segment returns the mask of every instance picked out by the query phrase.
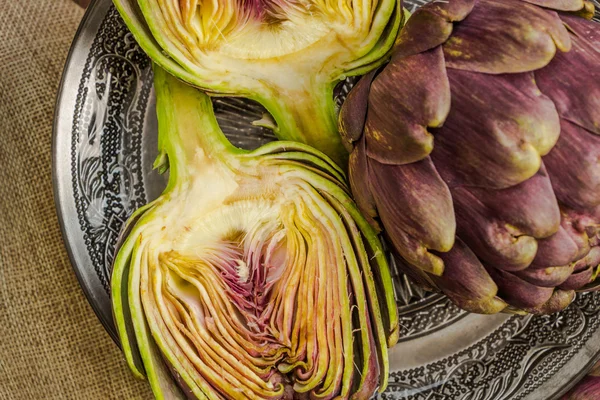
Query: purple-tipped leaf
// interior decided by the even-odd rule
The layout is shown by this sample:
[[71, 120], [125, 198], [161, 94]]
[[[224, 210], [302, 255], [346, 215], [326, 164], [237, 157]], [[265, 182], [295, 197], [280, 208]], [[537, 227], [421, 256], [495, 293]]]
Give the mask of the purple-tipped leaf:
[[427, 128], [442, 126], [450, 109], [450, 89], [444, 66], [443, 54], [439, 48], [423, 53], [406, 57], [393, 59], [372, 83], [365, 132], [367, 144], [367, 152], [370, 157], [387, 164], [405, 164], [421, 160], [429, 155], [433, 147], [433, 137]]
[[349, 147], [349, 151], [352, 149], [353, 143], [359, 140], [363, 134], [367, 114], [369, 94], [371, 83], [377, 71], [375, 70], [362, 77], [349, 93], [340, 111], [339, 120], [339, 129], [345, 146]]
[[499, 289], [476, 256], [461, 240], [457, 239], [453, 248], [448, 252], [439, 255], [444, 260], [445, 268], [443, 277], [431, 277], [437, 286], [456, 304], [467, 311], [486, 314], [492, 314], [500, 312], [506, 307], [506, 303], [497, 296]]
[[563, 215], [562, 213], [561, 225], [576, 245], [578, 249], [578, 251], [574, 258], [574, 261], [578, 261], [587, 255], [591, 251], [591, 246], [586, 229], [593, 221], [591, 215], [579, 213], [575, 211], [567, 209], [562, 209]]
[[518, 0], [480, 0], [466, 19], [456, 24], [451, 38], [443, 45], [448, 67], [453, 68], [495, 74], [528, 72], [547, 66], [558, 51], [568, 51], [571, 46], [569, 34], [556, 12], [548, 11], [534, 5]]
[[561, 135], [556, 145], [544, 159], [552, 181], [557, 198], [568, 207], [580, 210], [586, 210], [600, 205], [600, 136], [593, 134], [577, 125], [562, 119], [561, 124], [562, 129]]
[[582, 271], [574, 273], [562, 284], [558, 287], [561, 289], [566, 290], [576, 290], [581, 288], [591, 282], [594, 272], [594, 267], [589, 267]]
[[542, 306], [526, 309], [523, 310], [532, 314], [541, 315], [546, 315], [555, 313], [560, 311], [566, 308], [573, 300], [575, 296], [575, 291], [555, 290], [550, 299], [545, 303]]
[[456, 228], [451, 196], [449, 190], [438, 174], [430, 159], [404, 165], [397, 166], [383, 164], [373, 160], [369, 160], [369, 181], [378, 212], [389, 237], [400, 254], [409, 262], [431, 273], [440, 274], [443, 270], [443, 265], [437, 256], [430, 254], [429, 250], [445, 252], [451, 249], [454, 243]]
[[585, 8], [585, 0], [522, 0], [528, 3], [540, 6], [545, 8], [552, 9], [558, 11], [565, 11], [574, 12], [579, 11]]
[[548, 238], [538, 241], [538, 251], [531, 267], [529, 268], [546, 268], [550, 266], [562, 266], [567, 265], [576, 260], [576, 258], [580, 252], [579, 241], [573, 238], [571, 234], [563, 227], [561, 226], [556, 234]]
[[436, 140], [432, 158], [445, 181], [451, 186], [465, 185], [480, 186], [488, 188], [505, 188], [519, 184], [535, 175], [541, 166], [541, 156], [547, 154], [555, 144], [560, 134], [560, 121], [554, 104], [538, 90], [531, 73], [508, 75], [490, 75], [449, 69], [448, 73], [452, 96], [452, 108], [444, 126], [434, 132]]
[[538, 172], [531, 178], [520, 184], [505, 189], [495, 190], [482, 189], [474, 187], [467, 189], [473, 195], [499, 218], [514, 226], [523, 232], [539, 239], [548, 237], [556, 233], [559, 229], [561, 218], [559, 205], [553, 191], [552, 185], [546, 169], [543, 165]]
[[503, 221], [499, 220], [482, 204], [465, 189], [460, 188], [452, 191], [457, 221], [457, 231], [460, 236], [481, 259], [502, 269], [513, 271], [524, 269], [533, 261], [537, 251], [537, 244], [535, 238], [526, 235]]
[[530, 283], [517, 276], [512, 273], [496, 269], [492, 267], [486, 266], [486, 269], [498, 286], [500, 297], [506, 301], [511, 306], [521, 309], [529, 309], [539, 307], [549, 301], [555, 289], [538, 286]]
[[451, 35], [453, 28], [453, 22], [462, 20], [468, 16], [477, 0], [455, 0], [457, 1], [431, 2], [419, 8], [415, 12], [410, 18], [400, 33], [399, 38], [393, 53], [393, 57], [402, 57], [416, 54], [430, 50], [444, 43]]
[[349, 160], [349, 183], [355, 200], [359, 208], [371, 226], [378, 231], [381, 229], [379, 224], [376, 220], [377, 212], [375, 201], [369, 187], [369, 179], [368, 162], [364, 146], [364, 138], [361, 138], [356, 144], [354, 149], [350, 155]]
[[556, 266], [548, 267], [543, 269], [539, 268], [534, 269], [530, 268], [520, 271], [514, 272], [514, 274], [525, 281], [537, 286], [553, 288], [565, 282], [573, 272], [574, 266], [573, 264], [565, 266]]
[[564, 15], [563, 19], [567, 25], [575, 34], [571, 35], [573, 45], [571, 50], [567, 53], [558, 53], [547, 67], [535, 72], [537, 84], [543, 92], [554, 101], [561, 117], [586, 129], [596, 135], [600, 135], [600, 36], [598, 23], [574, 16]]
[[580, 272], [585, 270], [589, 268], [596, 268], [600, 263], [600, 247], [593, 247], [587, 255], [583, 258], [575, 263], [574, 270], [576, 272]]
[[561, 219], [559, 206], [554, 196], [551, 184], [544, 168], [535, 175], [521, 184], [506, 189], [490, 190], [476, 188], [458, 187], [451, 189], [456, 213], [458, 234], [483, 261], [504, 270], [515, 271], [527, 268], [535, 258], [538, 250], [537, 239], [547, 238], [558, 231]]

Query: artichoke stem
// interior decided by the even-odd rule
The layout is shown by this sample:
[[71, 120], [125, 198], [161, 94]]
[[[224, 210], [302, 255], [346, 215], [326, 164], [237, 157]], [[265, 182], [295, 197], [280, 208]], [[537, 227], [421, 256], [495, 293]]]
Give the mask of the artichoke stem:
[[278, 139], [305, 143], [319, 150], [327, 155], [345, 171], [347, 170], [349, 154], [343, 145], [337, 127], [337, 111], [333, 96], [333, 86], [329, 83], [319, 83], [311, 82], [311, 84], [293, 88], [285, 88], [273, 89], [267, 94], [254, 99], [264, 105], [271, 114], [276, 123], [274, 132]]
[[[162, 169], [167, 160], [170, 173], [170, 184], [184, 178], [189, 173], [188, 168], [196, 163], [200, 151], [205, 156], [226, 164], [236, 154], [244, 151], [232, 145], [220, 129], [217, 121], [214, 115], [212, 103], [209, 97], [197, 89], [182, 82], [161, 68], [154, 68], [154, 78], [157, 103], [157, 115], [159, 122], [166, 129], [159, 129], [158, 138], [159, 155], [156, 166]], [[165, 161], [166, 155], [170, 155]]]

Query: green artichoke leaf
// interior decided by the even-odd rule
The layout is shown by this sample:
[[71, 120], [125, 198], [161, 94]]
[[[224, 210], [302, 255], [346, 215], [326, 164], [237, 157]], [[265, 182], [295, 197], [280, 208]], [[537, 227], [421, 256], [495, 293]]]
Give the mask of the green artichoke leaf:
[[144, 207], [140, 207], [127, 221], [120, 234], [116, 244], [117, 255], [113, 263], [113, 268], [111, 274], [111, 298], [113, 306], [113, 316], [118, 333], [121, 340], [121, 347], [125, 355], [127, 361], [130, 368], [138, 378], [143, 378], [145, 373], [138, 346], [135, 340], [135, 332], [129, 306], [128, 290], [127, 285], [129, 280], [130, 265], [135, 242], [131, 237], [135, 237], [137, 223], [152, 206], [152, 202]]

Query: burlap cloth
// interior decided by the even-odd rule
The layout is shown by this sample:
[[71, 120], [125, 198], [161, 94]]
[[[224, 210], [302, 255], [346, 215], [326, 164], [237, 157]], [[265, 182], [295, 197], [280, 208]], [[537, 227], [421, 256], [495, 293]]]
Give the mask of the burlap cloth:
[[132, 377], [119, 350], [106, 333], [87, 302], [77, 282], [63, 245], [53, 202], [51, 171], [52, 124], [56, 92], [64, 63], [71, 41], [84, 11], [70, 0], [0, 0], [0, 400], [77, 399], [152, 399], [147, 384]]

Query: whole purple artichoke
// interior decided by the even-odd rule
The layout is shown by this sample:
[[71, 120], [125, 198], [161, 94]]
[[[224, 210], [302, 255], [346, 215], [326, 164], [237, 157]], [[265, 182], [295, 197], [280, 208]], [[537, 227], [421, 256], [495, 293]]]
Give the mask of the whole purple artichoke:
[[395, 251], [402, 257], [407, 273], [417, 280], [448, 295], [460, 308], [479, 313], [513, 312], [552, 313], [570, 304], [577, 289], [590, 289], [600, 262], [600, 24], [590, 20], [594, 14], [594, 4], [583, 0], [450, 0], [432, 2], [415, 11], [402, 31], [389, 64], [363, 77], [349, 95], [340, 113], [340, 126], [343, 137], [352, 150], [349, 169], [352, 192], [373, 226], [384, 229]]

